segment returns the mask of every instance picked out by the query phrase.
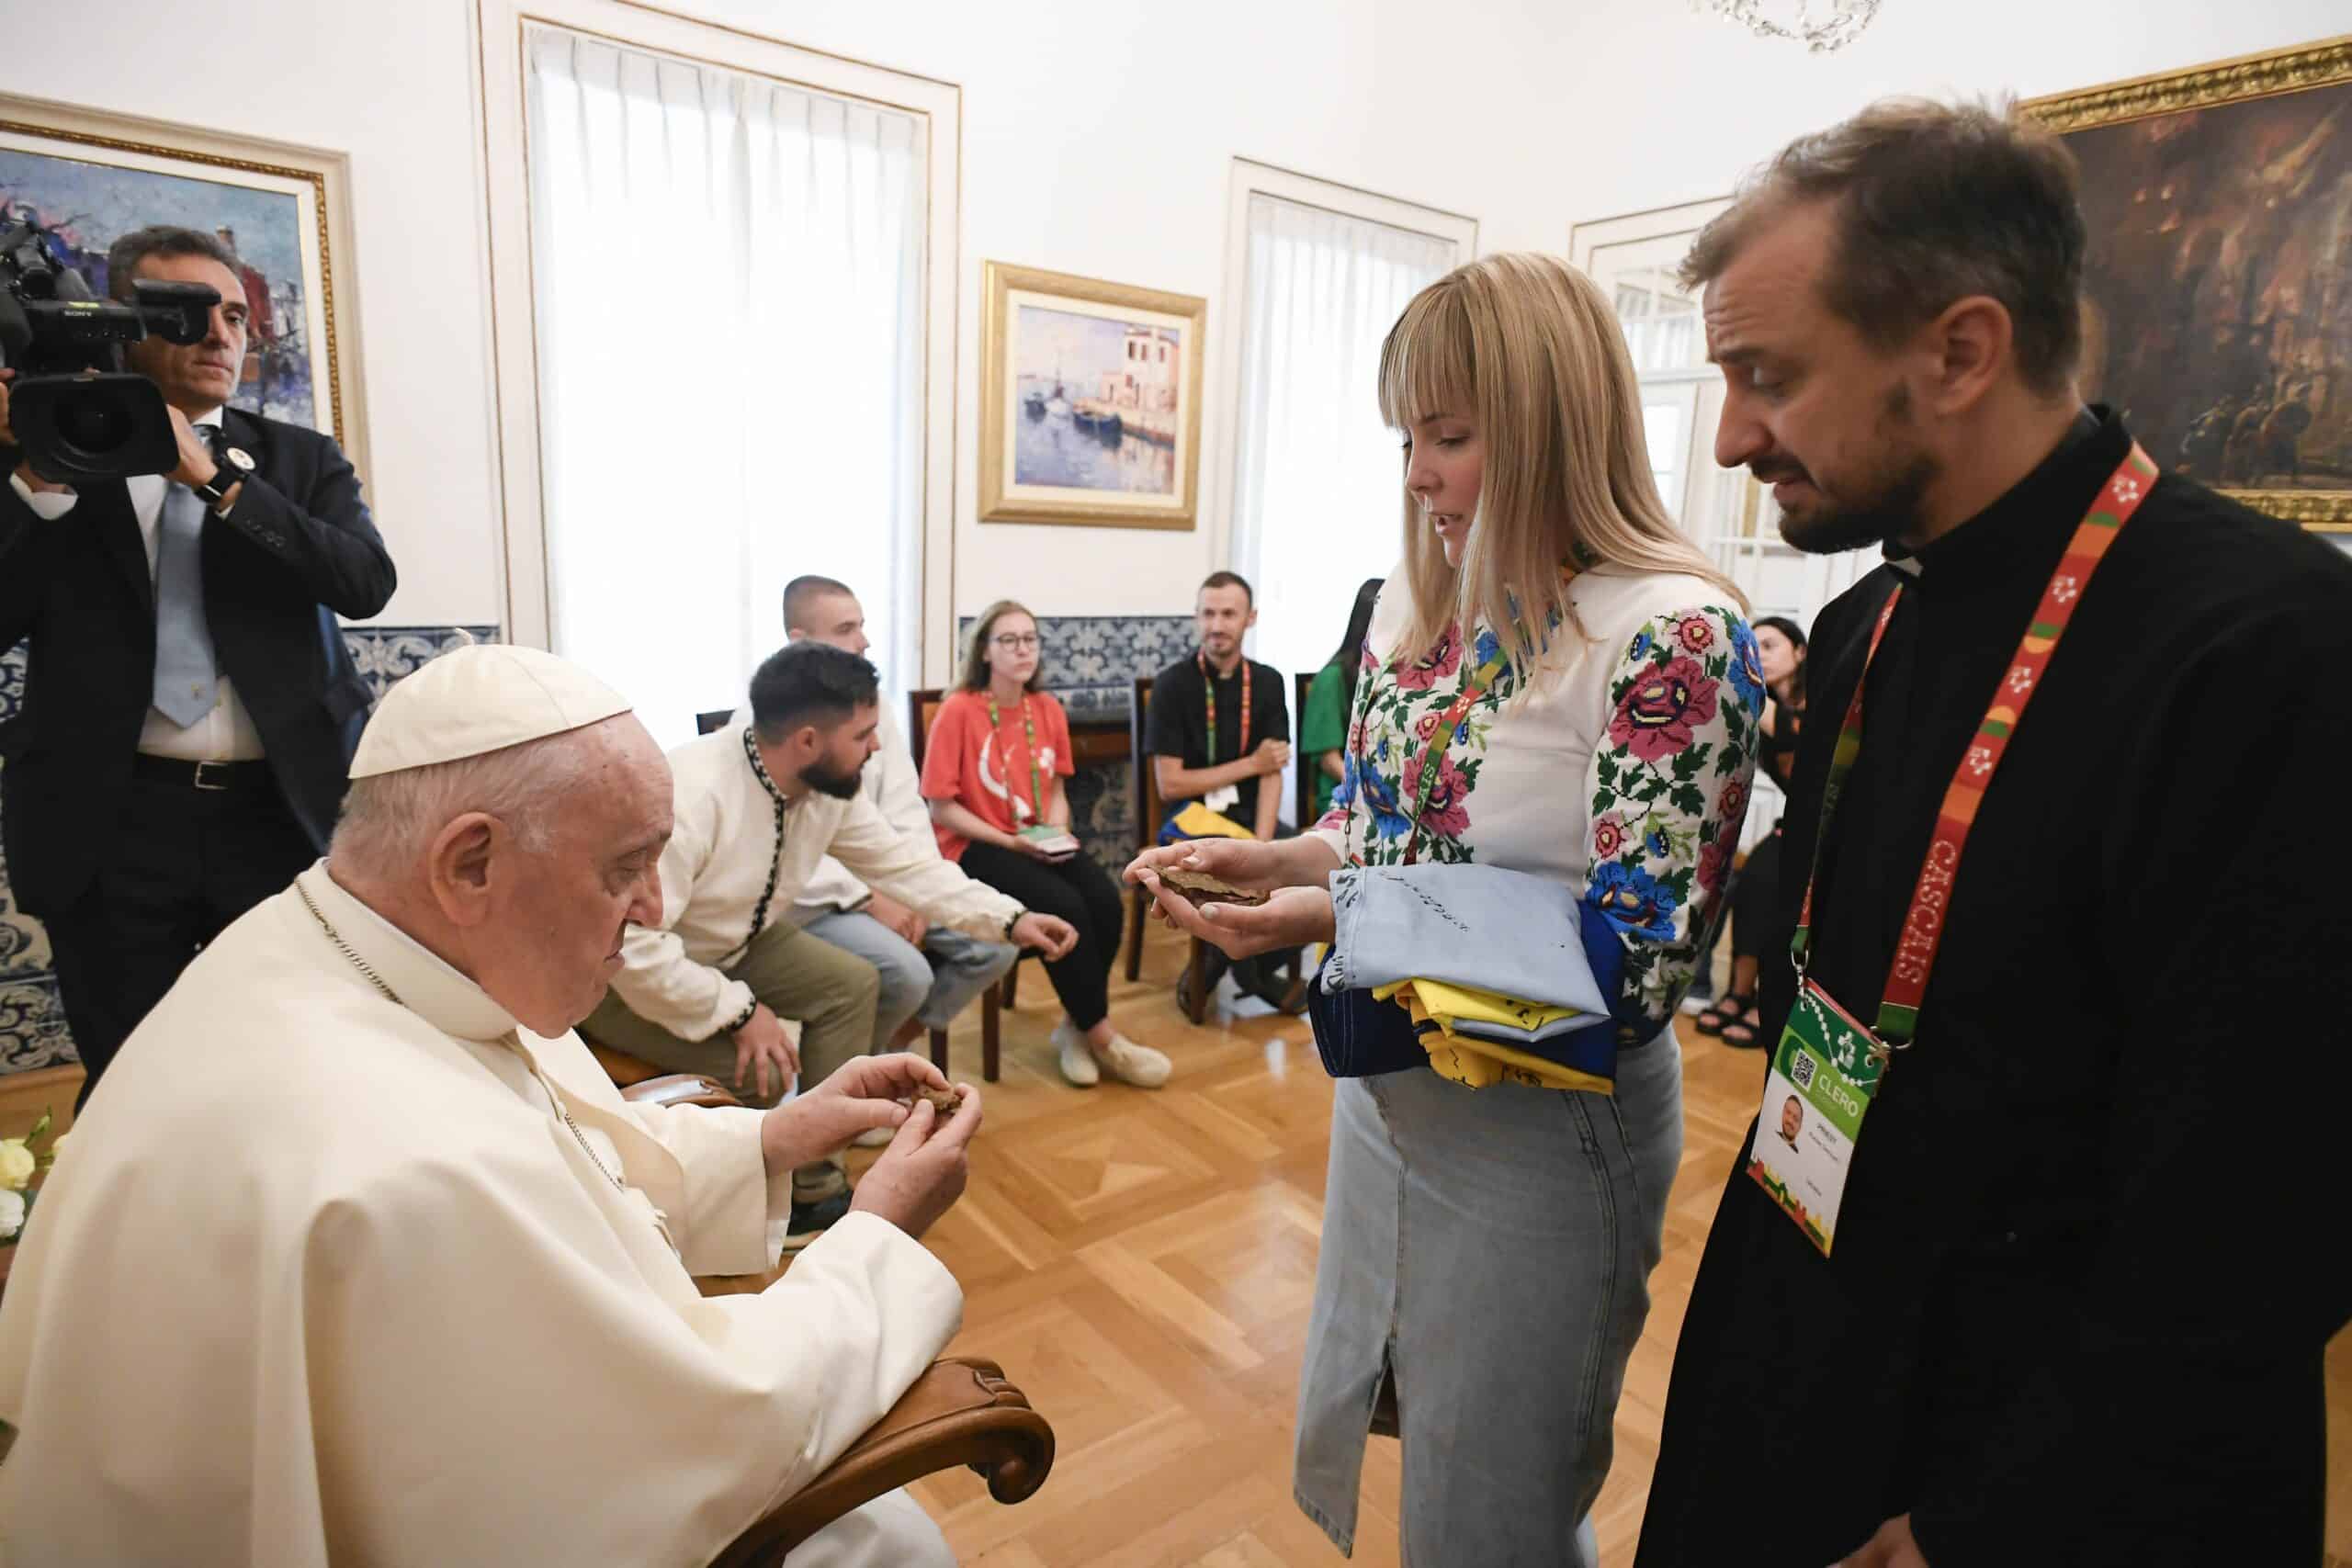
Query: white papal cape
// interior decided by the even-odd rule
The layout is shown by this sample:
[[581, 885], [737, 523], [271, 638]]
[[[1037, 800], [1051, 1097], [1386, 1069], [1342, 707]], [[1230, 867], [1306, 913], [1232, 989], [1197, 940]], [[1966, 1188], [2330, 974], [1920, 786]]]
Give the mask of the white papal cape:
[[[689, 1273], [744, 1273], [773, 1266], [789, 1203], [789, 1173], [764, 1178], [756, 1112], [626, 1106], [576, 1036], [544, 1040], [313, 866], [298, 884], [401, 1002], [390, 1002], [329, 939], [294, 889], [257, 906], [215, 941], [129, 1041], [92, 1098], [36, 1205], [0, 1310], [0, 1413], [20, 1434], [0, 1473], [0, 1559], [13, 1564], [699, 1564], [838, 1457], [933, 1361], [958, 1325], [960, 1288], [933, 1255], [884, 1220], [853, 1213], [799, 1256], [786, 1278], [761, 1294], [702, 1298]], [[793, 1564], [935, 1562], [944, 1544], [910, 1500], [897, 1495], [808, 1543]], [[550, 1090], [628, 1187], [617, 1189], [556, 1112]]]

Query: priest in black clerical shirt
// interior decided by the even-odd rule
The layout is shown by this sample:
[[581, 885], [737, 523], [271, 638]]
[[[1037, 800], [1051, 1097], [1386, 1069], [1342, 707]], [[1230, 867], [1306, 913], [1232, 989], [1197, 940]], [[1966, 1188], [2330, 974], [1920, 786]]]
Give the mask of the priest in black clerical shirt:
[[[1816, 861], [1806, 981], [1891, 1045], [1839, 1183], [1816, 1161], [1806, 1221], [1756, 1175], [1789, 1169], [1777, 1122], [1743, 1140], [1710, 1235], [1679, 1345], [1637, 1568], [2315, 1563], [2322, 1552], [2324, 1346], [2352, 1314], [2342, 1118], [2352, 1104], [2339, 1010], [2352, 850], [2337, 805], [2352, 748], [2352, 562], [2324, 541], [2146, 465], [2123, 418], [2077, 400], [2083, 228], [2071, 158], [2048, 136], [1982, 108], [1889, 103], [1785, 150], [1702, 237], [1685, 265], [1728, 389], [1715, 455], [1772, 484], [1785, 537], [1812, 551], [1883, 545], [1887, 561], [1822, 612], [1810, 643], [1811, 710], [1785, 822], [1792, 907]], [[1801, 989], [1792, 964], [1766, 964], [1761, 1037], [1778, 1043]], [[1824, 829], [1824, 795], [1858, 683], [1860, 740]]]

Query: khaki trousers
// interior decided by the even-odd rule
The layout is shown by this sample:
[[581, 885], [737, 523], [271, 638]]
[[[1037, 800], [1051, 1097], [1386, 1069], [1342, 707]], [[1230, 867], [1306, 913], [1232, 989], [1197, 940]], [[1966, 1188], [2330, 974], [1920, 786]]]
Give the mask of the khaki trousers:
[[[881, 977], [873, 964], [816, 937], [788, 927], [774, 926], [763, 931], [740, 960], [721, 972], [749, 986], [755, 997], [780, 1018], [800, 1023], [800, 1085], [811, 1089], [853, 1057], [866, 1053], [872, 1042]], [[616, 991], [611, 991], [578, 1031], [601, 1044], [675, 1072], [704, 1074], [729, 1085], [747, 1105], [773, 1105], [784, 1088], [771, 1077], [771, 1093], [761, 1097], [752, 1075], [736, 1084], [736, 1044], [724, 1032], [700, 1041], [686, 1041], [629, 1011]], [[848, 1188], [843, 1155], [839, 1152], [794, 1171], [794, 1201], [804, 1204], [835, 1195]]]

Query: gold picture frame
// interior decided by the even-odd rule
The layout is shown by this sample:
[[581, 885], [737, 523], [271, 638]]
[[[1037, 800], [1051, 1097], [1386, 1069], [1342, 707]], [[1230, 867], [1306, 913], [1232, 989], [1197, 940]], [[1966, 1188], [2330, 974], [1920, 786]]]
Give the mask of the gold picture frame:
[[[2086, 272], [2086, 391], [2125, 409], [2153, 457], [2267, 513], [2324, 532], [2352, 532], [2352, 491], [2334, 481], [2352, 473], [2352, 318], [2314, 322], [2292, 318], [2289, 300], [2313, 297], [2284, 274], [2310, 254], [2297, 240], [2352, 218], [2328, 203], [2352, 182], [2302, 177], [2317, 164], [2352, 162], [2352, 34], [2322, 41], [2026, 101], [2017, 112], [2059, 133], [2076, 157], [2091, 243]], [[2306, 484], [2301, 463], [2316, 438], [2323, 470]]]
[[72, 240], [77, 271], [103, 267], [105, 247], [121, 231], [145, 222], [175, 222], [209, 231], [229, 229], [253, 308], [244, 378], [232, 406], [306, 425], [334, 436], [364, 481], [368, 475], [358, 338], [348, 162], [340, 152], [244, 137], [54, 101], [0, 93], [0, 199], [13, 211], [25, 205]]
[[1205, 299], [990, 261], [984, 269], [979, 521], [984, 522], [1188, 530], [1197, 525]]

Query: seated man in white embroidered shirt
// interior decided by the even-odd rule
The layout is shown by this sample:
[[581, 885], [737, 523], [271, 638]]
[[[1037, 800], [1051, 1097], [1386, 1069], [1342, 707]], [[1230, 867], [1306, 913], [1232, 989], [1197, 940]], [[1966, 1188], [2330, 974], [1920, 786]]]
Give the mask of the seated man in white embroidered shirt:
[[[833, 1462], [910, 1388], [959, 1327], [959, 1286], [918, 1240], [963, 1190], [978, 1096], [945, 1121], [916, 1092], [947, 1085], [917, 1055], [865, 1056], [773, 1111], [626, 1104], [572, 1030], [616, 973], [626, 927], [659, 918], [658, 862], [673, 811], [667, 767], [626, 700], [566, 661], [528, 648], [459, 649], [393, 687], [362, 735], [328, 856], [236, 920], [193, 959], [94, 1090], [35, 1205], [0, 1308], [0, 1421], [17, 1429], [0, 1475], [0, 1555], [16, 1563], [703, 1563]], [[860, 1185], [854, 1212], [763, 1292], [703, 1298], [692, 1275], [758, 1273], [775, 1265], [793, 1168], [873, 1126], [899, 1131]], [[935, 1526], [900, 1492], [848, 1515], [793, 1552], [793, 1568], [896, 1568], [953, 1561]]]
[[[876, 1050], [909, 1048], [930, 1029], [944, 1029], [1014, 964], [1020, 950], [1006, 942], [975, 938], [930, 919], [890, 895], [872, 889], [828, 853], [794, 903], [787, 918], [803, 931], [874, 965], [881, 983], [872, 1041]], [[880, 711], [874, 754], [861, 771], [859, 794], [883, 815], [907, 848], [931, 861], [942, 860], [910, 746], [887, 705]], [[785, 590], [783, 605], [788, 640], [823, 643], [861, 657], [869, 650], [863, 607], [850, 588], [831, 578], [810, 575], [795, 578]]]
[[[675, 826], [660, 863], [662, 917], [628, 932], [609, 995], [581, 1027], [592, 1040], [667, 1068], [731, 1079], [747, 1102], [773, 1104], [793, 1081], [818, 1082], [872, 1044], [879, 982], [874, 965], [792, 926], [785, 918], [827, 855], [936, 925], [1062, 956], [1077, 940], [1066, 921], [1033, 912], [937, 856], [912, 849], [860, 790], [861, 773], [877, 744], [878, 678], [868, 661], [822, 642], [800, 641], [768, 658], [751, 680], [751, 718], [671, 751]], [[849, 1211], [849, 1186], [842, 1151], [834, 1150], [796, 1170], [786, 1251], [804, 1246]]]

